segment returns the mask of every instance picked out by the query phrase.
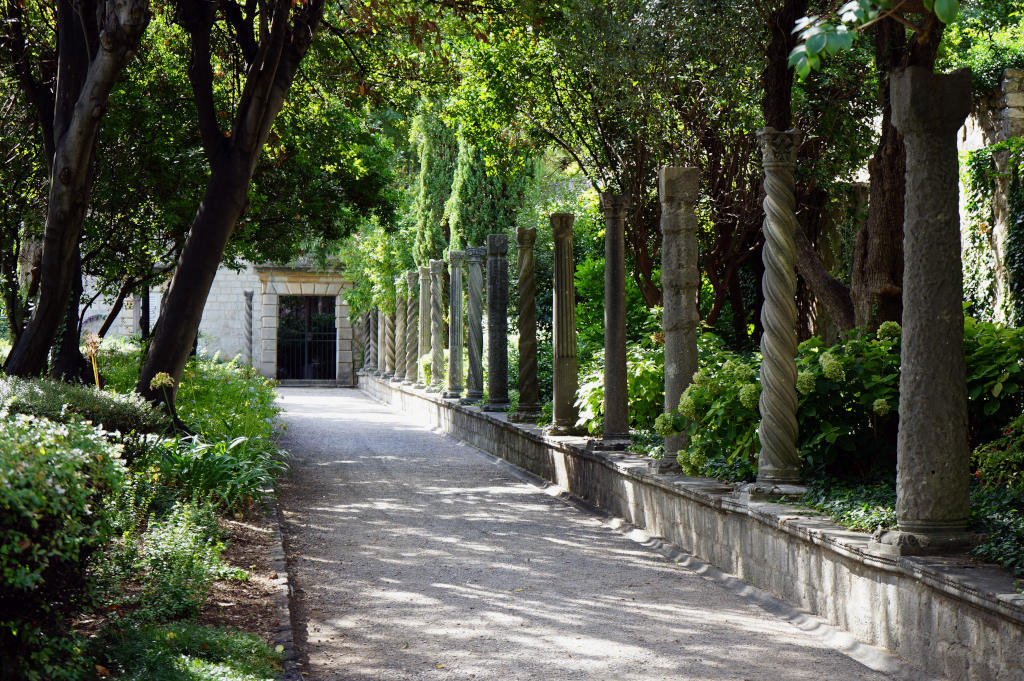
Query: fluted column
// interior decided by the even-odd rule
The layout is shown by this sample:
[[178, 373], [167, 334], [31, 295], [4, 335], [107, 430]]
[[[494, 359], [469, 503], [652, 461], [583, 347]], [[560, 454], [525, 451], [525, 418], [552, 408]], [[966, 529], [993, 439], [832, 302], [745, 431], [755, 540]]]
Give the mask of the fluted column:
[[630, 195], [602, 193], [600, 199], [605, 221], [605, 314], [604, 411], [603, 434], [601, 442], [593, 442], [593, 446], [605, 449], [625, 449], [629, 443], [629, 424], [626, 351], [625, 260], [624, 234], [625, 214], [630, 205]]
[[404, 380], [406, 368], [406, 321], [405, 276], [399, 276], [395, 282], [395, 340], [393, 381], [400, 382]]
[[519, 341], [518, 377], [519, 399], [517, 410], [508, 418], [512, 421], [534, 423], [541, 417], [539, 399], [537, 343], [535, 261], [534, 248], [536, 237], [536, 229], [518, 227], [517, 232], [517, 254], [519, 309], [518, 319]]
[[970, 453], [968, 438], [966, 369], [963, 348], [962, 268], [960, 242], [957, 133], [971, 108], [971, 73], [966, 69], [939, 75], [924, 67], [909, 67], [891, 77], [892, 118], [906, 145], [906, 183], [904, 210], [904, 264], [899, 419], [897, 447], [897, 531], [881, 536], [881, 543], [889, 552], [903, 554], [939, 554], [964, 550], [976, 539], [967, 532], [970, 510]]
[[578, 374], [575, 285], [575, 267], [573, 253], [573, 230], [574, 216], [570, 214], [551, 214], [550, 219], [553, 236], [554, 259], [553, 264], [553, 412], [552, 425], [545, 431], [552, 435], [566, 435], [579, 434], [580, 430], [576, 425], [579, 414], [575, 402], [578, 390]]
[[463, 390], [463, 324], [462, 301], [462, 268], [466, 255], [465, 251], [455, 250], [448, 251], [450, 271], [449, 348], [449, 357], [447, 377], [448, 381], [446, 390], [443, 396], [447, 398], [460, 398]]
[[796, 484], [800, 476], [800, 463], [797, 451], [797, 405], [795, 356], [797, 347], [796, 328], [796, 309], [795, 234], [797, 230], [794, 169], [801, 134], [794, 130], [782, 132], [769, 127], [757, 132], [763, 155], [765, 197], [764, 201], [765, 219], [763, 225], [765, 240], [763, 251], [764, 274], [761, 281], [765, 299], [761, 314], [764, 331], [760, 345], [762, 354], [759, 439], [761, 446], [758, 463], [757, 483], [770, 485]]
[[[419, 276], [419, 303], [418, 326], [418, 345], [417, 364], [430, 353], [431, 334], [430, 287], [430, 273], [429, 266], [420, 266], [418, 270]], [[422, 370], [418, 369], [415, 387], [420, 388], [426, 388], [425, 376]]]
[[[699, 324], [697, 297], [699, 281], [695, 204], [698, 197], [699, 169], [687, 167], [662, 167], [659, 172], [659, 193], [661, 205], [662, 254], [663, 328], [665, 339], [665, 352], [664, 407], [667, 414], [677, 409], [680, 397], [689, 385], [697, 368], [697, 339]], [[685, 432], [666, 437], [665, 454], [655, 467], [662, 472], [678, 470], [677, 453], [688, 444]]]
[[430, 320], [431, 358], [431, 381], [428, 390], [432, 392], [439, 392], [443, 389], [444, 381], [443, 313], [442, 284], [444, 261], [431, 259], [429, 267], [430, 273], [430, 286], [431, 316]]
[[483, 396], [483, 369], [482, 360], [483, 338], [482, 324], [483, 308], [483, 264], [486, 253], [486, 247], [467, 247], [467, 275], [468, 319], [467, 323], [468, 339], [467, 348], [469, 369], [467, 380], [467, 392], [463, 402], [467, 404], [479, 402]]
[[417, 285], [418, 277], [416, 271], [405, 271], [407, 289], [406, 326], [406, 369], [403, 383], [408, 385], [418, 382], [418, 329], [419, 323]]
[[487, 411], [504, 411], [509, 407], [508, 384], [507, 322], [508, 284], [507, 237], [503, 234], [487, 234], [487, 308], [488, 330], [488, 374], [487, 378], [488, 400], [483, 409]]

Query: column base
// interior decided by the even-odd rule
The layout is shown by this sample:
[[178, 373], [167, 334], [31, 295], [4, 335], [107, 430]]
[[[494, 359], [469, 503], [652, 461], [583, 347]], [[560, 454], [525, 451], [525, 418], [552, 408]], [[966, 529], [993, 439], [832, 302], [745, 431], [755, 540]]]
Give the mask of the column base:
[[404, 377], [398, 376], [394, 376], [389, 380], [393, 383], [401, 384], [404, 380]]
[[482, 399], [482, 395], [468, 395], [462, 398], [459, 400], [459, 404], [468, 406], [473, 405], [479, 405]]
[[442, 397], [446, 399], [461, 399], [462, 394], [462, 390], [446, 390], [442, 393]]
[[536, 423], [543, 415], [539, 409], [525, 410], [518, 409], [510, 415], [508, 419], [510, 422], [525, 423], [532, 425], [536, 425]]
[[436, 385], [432, 384], [425, 389], [429, 393], [441, 393], [444, 389], [444, 385]]
[[751, 502], [793, 500], [800, 499], [807, 491], [807, 486], [785, 483], [756, 482], [739, 485], [733, 492], [733, 497], [742, 501]]
[[502, 402], [488, 402], [481, 407], [483, 411], [492, 412], [503, 412], [507, 411], [510, 405], [508, 401]]
[[414, 386], [415, 382], [411, 379], [406, 378], [402, 381], [401, 385], [406, 386]]
[[888, 556], [912, 556], [957, 554], [966, 553], [981, 541], [982, 535], [966, 531], [911, 532], [898, 530], [886, 531], [879, 529], [874, 534], [868, 546], [869, 550]]
[[628, 437], [615, 436], [601, 438], [588, 440], [586, 449], [589, 451], [626, 451], [631, 443]]
[[543, 429], [543, 434], [550, 436], [583, 436], [587, 434], [586, 430], [584, 428], [573, 425], [557, 424], [551, 424]]
[[651, 472], [662, 474], [681, 474], [682, 470], [676, 458], [675, 453], [670, 456], [666, 455], [661, 459], [654, 460], [648, 463], [648, 467]]

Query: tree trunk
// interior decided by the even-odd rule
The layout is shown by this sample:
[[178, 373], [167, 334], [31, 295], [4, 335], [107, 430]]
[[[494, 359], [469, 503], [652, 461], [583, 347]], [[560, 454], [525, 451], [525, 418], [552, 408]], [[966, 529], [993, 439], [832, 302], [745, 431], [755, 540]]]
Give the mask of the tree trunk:
[[793, 71], [788, 64], [789, 54], [796, 45], [798, 38], [793, 32], [796, 21], [807, 13], [808, 0], [784, 0], [783, 5], [769, 16], [768, 27], [771, 36], [766, 49], [767, 62], [761, 77], [763, 87], [762, 108], [766, 126], [787, 131], [792, 125], [792, 95]]
[[54, 363], [50, 373], [53, 378], [72, 383], [87, 383], [93, 380], [90, 363], [80, 351], [80, 341], [79, 310], [83, 289], [80, 249], [76, 247], [74, 253], [74, 261], [71, 292], [66, 307], [63, 324], [58, 335]]
[[[76, 3], [62, 0], [57, 4], [58, 72], [53, 118], [54, 154], [51, 166], [47, 212], [40, 269], [39, 298], [32, 315], [6, 360], [4, 370], [10, 375], [37, 376], [45, 372], [49, 353], [66, 310], [74, 278], [74, 261], [91, 187], [91, 167], [98, 127], [113, 85], [136, 48], [149, 18], [148, 0], [128, 0], [119, 3], [109, 2], [102, 13], [90, 2]], [[97, 25], [96, 16], [103, 16], [104, 26]]]

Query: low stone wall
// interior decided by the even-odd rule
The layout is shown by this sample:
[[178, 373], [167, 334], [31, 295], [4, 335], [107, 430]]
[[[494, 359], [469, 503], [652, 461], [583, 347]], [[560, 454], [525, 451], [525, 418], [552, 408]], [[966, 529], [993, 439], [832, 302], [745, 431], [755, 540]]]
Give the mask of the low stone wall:
[[554, 483], [571, 494], [672, 543], [687, 552], [845, 630], [859, 640], [887, 650], [925, 672], [955, 680], [1024, 681], [1024, 595], [1015, 593], [1009, 573], [959, 557], [886, 557], [868, 550], [868, 535], [842, 529], [796, 506], [764, 502], [746, 502], [732, 497], [732, 486], [709, 479], [649, 473], [646, 459], [628, 454], [586, 451], [583, 438], [545, 437], [539, 428], [508, 423], [504, 414], [486, 413], [425, 392], [392, 384], [371, 376], [360, 376], [360, 387], [371, 396], [402, 410], [418, 423], [439, 429]]

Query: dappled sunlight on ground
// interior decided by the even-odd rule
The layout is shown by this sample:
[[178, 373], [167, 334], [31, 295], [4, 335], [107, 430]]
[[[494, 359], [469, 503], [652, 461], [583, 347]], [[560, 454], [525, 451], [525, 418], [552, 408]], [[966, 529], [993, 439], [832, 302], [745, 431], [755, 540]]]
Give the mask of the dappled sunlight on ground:
[[289, 428], [283, 445], [292, 453], [293, 474], [283, 485], [281, 500], [294, 598], [296, 638], [309, 679], [509, 679], [650, 681], [656, 679], [884, 679], [785, 623], [606, 527], [602, 522], [504, 474], [466, 445], [403, 422], [403, 417], [353, 390], [282, 389]]

